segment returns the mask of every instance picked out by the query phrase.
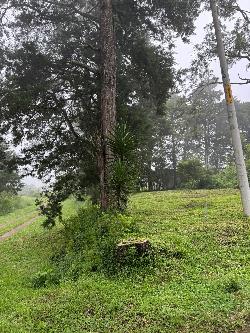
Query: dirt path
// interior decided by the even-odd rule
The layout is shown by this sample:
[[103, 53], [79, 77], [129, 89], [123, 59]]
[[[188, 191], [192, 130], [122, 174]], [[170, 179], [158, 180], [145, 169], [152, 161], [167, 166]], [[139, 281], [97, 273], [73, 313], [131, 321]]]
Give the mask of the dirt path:
[[7, 232], [1, 236], [0, 237], [0, 242], [5, 240], [16, 234], [18, 232], [22, 230], [37, 220], [37, 217], [35, 217], [30, 220], [18, 226]]
[[[12, 224], [16, 221], [17, 222], [18, 222], [18, 218], [17, 220], [11, 220], [7, 222], [0, 224], [0, 228], [3, 228]], [[30, 219], [34, 219], [32, 218], [36, 217], [32, 214], [33, 216], [30, 217]]]

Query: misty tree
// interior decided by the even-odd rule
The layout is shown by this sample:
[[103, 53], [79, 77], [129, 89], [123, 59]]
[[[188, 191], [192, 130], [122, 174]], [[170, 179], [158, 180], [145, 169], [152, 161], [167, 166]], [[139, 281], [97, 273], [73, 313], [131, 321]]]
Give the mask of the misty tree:
[[9, 148], [6, 143], [2, 140], [1, 139], [0, 146], [0, 193], [5, 192], [16, 195], [20, 189], [21, 191], [22, 185], [21, 178], [18, 173], [17, 161], [17, 157], [15, 155]]
[[[104, 130], [102, 113], [104, 109], [103, 94], [110, 95], [107, 109], [110, 115], [117, 111], [117, 120], [123, 119], [133, 125], [147, 99], [157, 113], [161, 111], [173, 85], [174, 70], [173, 65], [173, 34], [178, 35], [185, 39], [194, 31], [193, 21], [198, 15], [200, 5], [198, 1], [187, 2], [183, 1], [154, 2], [148, 1], [141, 3], [133, 1], [90, 1], [66, 1], [46, 0], [22, 1], [1, 1], [2, 24], [1, 29], [2, 39], [1, 62], [4, 76], [0, 86], [1, 102], [1, 133], [11, 132], [13, 136], [13, 144], [27, 142], [22, 151], [22, 165], [31, 165], [32, 171], [26, 171], [39, 177], [55, 179], [54, 187], [56, 200], [60, 201], [72, 192], [80, 194], [98, 186], [103, 175], [101, 154], [108, 155], [107, 151], [103, 150], [105, 139], [100, 133]], [[110, 29], [109, 42], [103, 39], [105, 29]], [[104, 13], [101, 9], [106, 4], [108, 15], [105, 27]], [[104, 84], [105, 80], [114, 79], [109, 87]], [[111, 68], [104, 70], [109, 61], [113, 62]], [[104, 50], [106, 41], [111, 46]], [[106, 51], [107, 64], [104, 63]], [[115, 32], [115, 37], [110, 36]], [[152, 41], [158, 41], [157, 45]]]
[[[223, 38], [226, 56], [230, 65], [234, 64], [239, 61], [244, 60], [246, 61], [247, 67], [249, 67], [250, 55], [250, 13], [242, 8], [241, 7], [238, 0], [222, 0], [220, 3], [220, 15], [223, 21]], [[217, 51], [216, 36], [215, 36], [212, 24], [208, 24], [205, 29], [206, 33], [204, 40], [201, 44], [196, 45], [196, 57], [193, 63], [193, 71], [202, 76], [204, 76], [204, 70], [209, 71], [209, 65], [217, 58]], [[242, 73], [239, 73], [239, 80], [235, 83], [242, 84], [246, 84], [250, 83], [249, 78], [242, 77]], [[226, 24], [229, 19], [234, 24]], [[211, 10], [208, 6], [206, 10]]]
[[198, 90], [194, 93], [192, 101], [192, 111], [190, 115], [191, 121], [190, 120], [191, 127], [193, 123], [193, 131], [195, 138], [197, 142], [197, 149], [202, 157], [203, 162], [208, 168], [211, 164], [210, 160], [212, 156], [212, 153], [216, 150], [217, 144], [217, 139], [218, 139], [216, 130], [217, 122], [216, 124], [217, 117], [220, 112], [220, 108], [219, 101], [220, 103], [221, 92], [215, 91], [213, 86], [208, 85], [208, 87]]

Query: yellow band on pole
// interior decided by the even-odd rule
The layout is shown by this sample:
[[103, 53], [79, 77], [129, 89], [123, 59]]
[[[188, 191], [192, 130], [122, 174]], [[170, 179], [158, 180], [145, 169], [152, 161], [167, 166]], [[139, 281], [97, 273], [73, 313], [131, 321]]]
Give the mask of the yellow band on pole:
[[225, 85], [226, 101], [228, 105], [229, 103], [229, 105], [233, 103], [234, 100], [233, 97], [231, 85], [230, 83], [229, 83]]

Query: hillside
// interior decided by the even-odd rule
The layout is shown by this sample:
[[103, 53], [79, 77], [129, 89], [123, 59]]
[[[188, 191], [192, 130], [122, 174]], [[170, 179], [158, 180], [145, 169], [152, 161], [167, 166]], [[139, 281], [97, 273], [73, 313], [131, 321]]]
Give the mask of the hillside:
[[[250, 221], [242, 217], [239, 193], [233, 190], [217, 190], [215, 191], [187, 191], [142, 193], [133, 196], [130, 206], [130, 213], [139, 224], [140, 236], [148, 239], [159, 251], [160, 263], [146, 274], [139, 271], [128, 274], [123, 273], [110, 277], [101, 272], [85, 273], [76, 281], [66, 280], [57, 285], [51, 285], [44, 288], [35, 289], [32, 285], [32, 277], [51, 268], [50, 257], [54, 248], [60, 241], [60, 226], [52, 230], [45, 230], [40, 226], [41, 218], [36, 222], [10, 239], [0, 243], [0, 332], [6, 333], [49, 332], [53, 333], [70, 332], [100, 333], [105, 332], [123, 333], [134, 332], [160, 333], [164, 332], [179, 333], [224, 333], [235, 332], [245, 325], [250, 314], [250, 267], [249, 263], [250, 251]], [[74, 210], [74, 202], [68, 202], [63, 213], [70, 215]]]

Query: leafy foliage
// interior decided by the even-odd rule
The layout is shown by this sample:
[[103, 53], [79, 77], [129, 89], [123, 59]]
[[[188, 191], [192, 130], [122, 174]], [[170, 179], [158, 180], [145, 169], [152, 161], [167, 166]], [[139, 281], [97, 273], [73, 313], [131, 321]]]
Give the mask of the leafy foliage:
[[15, 195], [20, 191], [22, 187], [21, 178], [18, 174], [17, 159], [17, 158], [14, 153], [10, 152], [10, 151], [7, 146], [4, 142], [1, 142], [0, 145], [0, 193], [5, 192], [12, 194], [10, 195]]
[[[100, 11], [99, 2], [94, 0], [82, 1], [27, 1], [11, 1], [1, 1], [0, 10], [3, 14], [1, 62], [4, 78], [1, 82], [0, 92], [1, 98], [1, 133], [12, 132], [14, 144], [27, 143], [23, 146], [21, 164], [26, 167], [26, 172], [47, 180], [53, 179], [53, 189], [61, 199], [73, 193], [98, 192], [99, 181], [97, 159], [100, 140], [99, 134], [100, 124], [99, 104], [100, 100], [100, 54], [99, 23]], [[173, 31], [185, 39], [194, 31], [193, 22], [199, 11], [199, 1], [188, 2], [184, 0], [176, 1], [148, 1], [140, 2], [119, 0], [113, 1], [117, 46], [117, 63], [118, 73], [117, 100], [118, 118], [126, 121], [146, 136], [150, 132], [142, 130], [145, 125], [138, 117], [144, 114], [146, 119], [149, 113], [162, 112], [163, 106], [174, 84], [173, 51]], [[156, 39], [160, 42], [157, 47], [152, 39]], [[19, 42], [11, 44], [15, 38]], [[11, 43], [6, 43], [7, 38]], [[146, 110], [145, 105], [150, 105]], [[164, 46], [169, 45], [169, 49]]]
[[122, 124], [117, 126], [115, 130], [110, 137], [109, 144], [113, 157], [111, 164], [111, 170], [110, 185], [113, 204], [115, 209], [122, 211], [126, 210], [128, 199], [129, 192], [134, 191], [138, 176], [138, 162], [136, 152], [138, 148], [135, 138], [129, 130], [126, 124]]
[[202, 183], [204, 180], [206, 174], [206, 170], [205, 169], [201, 162], [197, 159], [192, 159], [194, 160], [184, 160], [179, 163], [177, 168], [177, 172], [179, 177], [181, 186], [185, 188], [193, 188], [193, 189], [202, 187]]
[[[250, 39], [250, 32], [249, 28], [250, 18], [249, 11], [245, 10], [241, 3], [237, 0], [222, 0], [218, 2], [220, 14], [220, 18], [223, 24], [223, 38], [227, 57], [229, 62], [232, 64], [244, 59], [247, 63], [248, 68], [250, 59], [249, 55]], [[214, 29], [212, 24], [208, 24], [206, 28], [206, 35], [203, 42], [199, 45], [196, 46], [197, 52], [197, 56], [193, 64], [192, 72], [198, 75], [202, 80], [202, 74], [204, 78], [204, 72], [209, 73], [211, 61], [214, 60], [217, 55], [216, 38], [214, 34]], [[249, 79], [243, 79], [240, 83], [249, 83]], [[242, 76], [239, 73], [239, 78]], [[230, 24], [226, 24], [229, 22], [230, 20]]]
[[213, 176], [214, 187], [221, 188], [238, 188], [238, 184], [236, 170], [235, 165], [228, 165], [222, 170]]
[[43, 226], [47, 228], [51, 228], [51, 227], [55, 226], [57, 216], [61, 222], [62, 206], [62, 202], [64, 198], [64, 197], [61, 196], [61, 193], [57, 193], [56, 191], [48, 191], [40, 195], [40, 197], [36, 199], [36, 203], [39, 207], [41, 214], [45, 216], [46, 218], [43, 223]]
[[0, 215], [4, 215], [13, 211], [18, 208], [19, 208], [20, 202], [21, 201], [20, 198], [15, 195], [12, 194], [7, 192], [1, 192], [0, 195]]
[[63, 240], [62, 244], [52, 258], [56, 268], [56, 275], [62, 278], [68, 277], [76, 279], [85, 271], [91, 271], [93, 272], [102, 270], [110, 274], [116, 272], [119, 268], [119, 264], [116, 253], [116, 247], [118, 243], [122, 238], [128, 236], [137, 229], [133, 219], [129, 216], [118, 213], [108, 212], [102, 212], [98, 206], [89, 206], [79, 210], [78, 214], [67, 219], [63, 220], [64, 229], [63, 234]]

